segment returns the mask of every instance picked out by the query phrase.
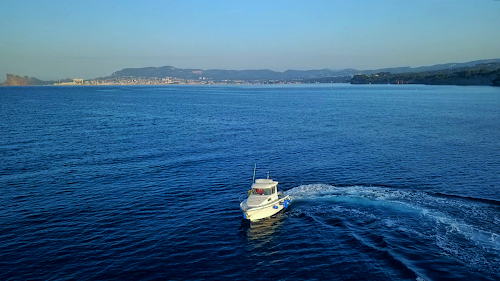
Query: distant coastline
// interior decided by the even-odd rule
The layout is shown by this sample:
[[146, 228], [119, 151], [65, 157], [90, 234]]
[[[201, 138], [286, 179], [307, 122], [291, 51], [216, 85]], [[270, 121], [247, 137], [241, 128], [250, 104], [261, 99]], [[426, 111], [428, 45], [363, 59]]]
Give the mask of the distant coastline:
[[409, 73], [393, 74], [388, 72], [384, 72], [368, 75], [364, 75], [362, 74], [353, 76], [350, 83], [353, 84], [413, 84], [436, 85], [451, 85], [468, 86], [472, 85], [481, 86], [500, 86], [500, 64], [479, 64], [474, 67], [470, 67], [458, 70], [457, 71], [445, 70], [426, 72]]
[[32, 77], [8, 74], [5, 81], [1, 86], [92, 86], [115, 85], [237, 85], [260, 84], [309, 84], [332, 83], [371, 84], [414, 84], [437, 85], [465, 85], [500, 86], [500, 59], [494, 59], [462, 63], [453, 63], [414, 68], [403, 67], [362, 71], [353, 69], [333, 70], [329, 69], [315, 70], [289, 70], [282, 72], [267, 70], [219, 70], [181, 69], [169, 66], [161, 67], [128, 68], [115, 72], [110, 76], [84, 80], [79, 78], [68, 78], [55, 81], [45, 81]]

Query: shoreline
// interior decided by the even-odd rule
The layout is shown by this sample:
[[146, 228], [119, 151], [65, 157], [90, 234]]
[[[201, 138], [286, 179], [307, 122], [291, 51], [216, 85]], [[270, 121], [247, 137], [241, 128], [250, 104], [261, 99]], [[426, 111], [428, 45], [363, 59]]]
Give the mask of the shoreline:
[[471, 84], [467, 85], [459, 84], [430, 84], [410, 83], [404, 84], [390, 83], [386, 84], [380, 83], [218, 83], [216, 84], [102, 84], [94, 85], [96, 84], [88, 85], [0, 85], [0, 88], [15, 87], [97, 87], [104, 86], [102, 87], [111, 86], [175, 86], [239, 86], [248, 86], [253, 85], [258, 86], [285, 85], [340, 85], [338, 84], [347, 85], [383, 85], [406, 86], [410, 85], [429, 86], [452, 86], [471, 87], [469, 86], [478, 87], [500, 87], [496, 85], [483, 85]]

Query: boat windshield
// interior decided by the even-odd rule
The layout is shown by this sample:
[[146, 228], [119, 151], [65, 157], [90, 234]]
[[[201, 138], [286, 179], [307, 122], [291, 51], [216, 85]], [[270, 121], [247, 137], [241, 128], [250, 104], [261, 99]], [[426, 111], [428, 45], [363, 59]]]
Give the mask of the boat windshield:
[[272, 190], [274, 190], [270, 188], [262, 189], [253, 188], [251, 194], [254, 195], [272, 195]]

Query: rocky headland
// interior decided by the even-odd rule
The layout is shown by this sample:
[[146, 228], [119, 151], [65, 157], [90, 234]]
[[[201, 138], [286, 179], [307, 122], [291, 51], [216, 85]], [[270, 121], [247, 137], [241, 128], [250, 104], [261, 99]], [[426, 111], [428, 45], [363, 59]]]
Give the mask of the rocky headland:
[[22, 77], [18, 75], [10, 74], [6, 74], [6, 79], [4, 83], [0, 85], [5, 86], [29, 86], [44, 85], [48, 85], [49, 82], [40, 80], [34, 77], [30, 77], [26, 76]]

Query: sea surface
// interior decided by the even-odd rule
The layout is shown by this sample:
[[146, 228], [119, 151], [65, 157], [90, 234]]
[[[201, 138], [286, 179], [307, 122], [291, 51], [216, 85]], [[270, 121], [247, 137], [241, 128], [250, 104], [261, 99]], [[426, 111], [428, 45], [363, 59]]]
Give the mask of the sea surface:
[[[500, 88], [443, 86], [318, 84], [320, 85], [217, 86], [0, 87], [0, 280], [420, 280], [500, 280]], [[278, 187], [293, 198], [290, 208], [274, 217], [253, 223], [244, 220], [239, 207], [239, 198], [245, 195], [252, 182], [254, 163], [258, 179], [269, 176], [280, 182]]]

